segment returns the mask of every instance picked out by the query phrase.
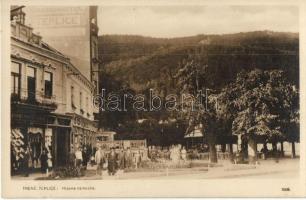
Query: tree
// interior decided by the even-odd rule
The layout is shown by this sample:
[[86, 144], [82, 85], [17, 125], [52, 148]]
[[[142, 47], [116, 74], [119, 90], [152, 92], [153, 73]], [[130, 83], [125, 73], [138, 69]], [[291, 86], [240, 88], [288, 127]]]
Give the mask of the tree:
[[293, 126], [297, 127], [298, 115], [298, 92], [294, 88], [296, 87], [289, 82], [285, 73], [280, 70], [271, 70], [265, 71], [257, 69], [249, 72], [245, 71], [238, 74], [236, 80], [223, 89], [219, 96], [218, 100], [223, 106], [232, 120], [232, 133], [247, 138], [250, 147], [249, 158], [252, 161], [256, 160], [257, 142], [257, 138], [264, 135], [268, 141], [272, 142], [273, 146], [276, 146], [276, 142], [281, 140], [284, 138], [288, 139], [292, 137], [295, 138], [299, 134], [295, 131], [293, 132], [288, 128]]
[[197, 125], [202, 124], [202, 131], [206, 136], [209, 147], [209, 157], [211, 163], [217, 163], [217, 154], [215, 144], [216, 146], [217, 135], [222, 133], [220, 126], [222, 120], [220, 110], [216, 109], [215, 105], [216, 101], [216, 94], [212, 94], [211, 90], [209, 95], [205, 95], [205, 101], [199, 101], [199, 91], [207, 91], [206, 84], [205, 73], [207, 69], [207, 65], [201, 63], [194, 58], [190, 58], [189, 60], [183, 62], [181, 68], [178, 72], [176, 76], [178, 80], [178, 84], [181, 90], [181, 94], [186, 93], [191, 94], [189, 101], [185, 102], [181, 102], [181, 105], [183, 113], [183, 117], [187, 120], [189, 125], [186, 131], [186, 135]]
[[[281, 79], [282, 74], [274, 73], [272, 77], [271, 83], [273, 83], [276, 90], [277, 97], [281, 103], [278, 108], [278, 112], [279, 116], [278, 120], [280, 125], [280, 130], [282, 133], [282, 138], [287, 141], [292, 143], [292, 157], [295, 157], [295, 142], [299, 142], [299, 93], [297, 87], [293, 84], [289, 83], [286, 79]], [[281, 142], [281, 148], [282, 146], [282, 140]], [[279, 83], [278, 85], [274, 83]]]
[[[131, 120], [135, 120], [136, 119], [134, 111], [132, 108], [132, 103], [130, 98], [126, 98], [125, 102], [125, 106], [127, 110], [128, 111], [111, 111], [107, 109], [103, 111], [100, 110], [99, 115], [99, 127], [104, 129], [108, 129], [115, 130], [118, 126], [118, 125], [126, 122]], [[122, 81], [115, 80], [114, 76], [113, 76], [104, 70], [104, 71], [101, 72], [100, 77], [100, 88], [106, 89], [105, 90], [105, 97], [103, 98], [107, 99], [109, 94], [114, 94], [118, 96], [121, 102], [120, 110], [121, 108], [122, 110], [122, 102], [124, 102], [124, 95], [126, 94], [130, 94], [134, 95], [135, 93], [129, 86], [128, 84]]]

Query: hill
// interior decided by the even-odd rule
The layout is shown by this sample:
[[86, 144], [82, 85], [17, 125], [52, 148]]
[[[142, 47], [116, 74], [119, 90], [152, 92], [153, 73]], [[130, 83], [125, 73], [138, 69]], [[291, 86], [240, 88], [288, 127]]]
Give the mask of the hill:
[[251, 32], [219, 35], [200, 35], [188, 37], [174, 38], [157, 38], [129, 35], [104, 35], [99, 37], [99, 56], [103, 63], [101, 67], [109, 74], [116, 79], [126, 83], [133, 89], [137, 91], [142, 91], [151, 88], [155, 88], [164, 94], [176, 91], [176, 84], [175, 75], [182, 63], [192, 55], [196, 56], [202, 64], [208, 65], [207, 80], [207, 87], [219, 89], [235, 78], [236, 74], [242, 70], [248, 70], [256, 68], [265, 69], [281, 69], [287, 72], [289, 79], [297, 85], [299, 81], [299, 37], [297, 33], [291, 33], [264, 31]]

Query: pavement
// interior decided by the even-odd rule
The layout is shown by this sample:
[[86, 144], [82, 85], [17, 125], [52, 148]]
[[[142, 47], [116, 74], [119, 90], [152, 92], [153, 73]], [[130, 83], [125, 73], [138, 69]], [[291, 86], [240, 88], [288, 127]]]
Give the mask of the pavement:
[[[93, 170], [87, 170], [85, 176], [76, 178], [70, 178], [73, 180], [98, 180], [103, 179], [103, 180], [126, 179], [228, 179], [251, 178], [270, 178], [295, 178], [299, 177], [299, 159], [283, 158], [285, 159], [281, 159], [277, 162], [274, 160], [260, 160], [258, 164], [254, 165], [244, 164], [232, 164], [228, 161], [219, 161], [219, 164], [213, 167], [209, 166], [207, 161], [192, 161], [195, 162], [206, 162], [207, 165], [195, 165], [196, 167], [189, 168], [167, 169], [162, 169], [152, 170], [148, 169], [144, 170], [137, 170], [130, 172], [120, 173], [114, 176], [109, 176], [106, 172], [102, 175], [96, 175], [96, 172]], [[41, 179], [42, 177], [46, 177], [46, 175], [39, 173], [32, 173], [29, 177], [17, 176], [13, 176], [12, 179], [21, 180], [30, 180]]]

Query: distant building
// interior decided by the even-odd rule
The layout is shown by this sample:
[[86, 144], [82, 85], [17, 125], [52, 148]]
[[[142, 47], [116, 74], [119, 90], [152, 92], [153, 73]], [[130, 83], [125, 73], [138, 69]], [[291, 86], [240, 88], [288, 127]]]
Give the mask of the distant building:
[[109, 131], [102, 131], [102, 130], [98, 132], [96, 136], [96, 140], [97, 142], [106, 141], [110, 142], [114, 141], [114, 137], [116, 133], [117, 132]]
[[[95, 85], [90, 81], [89, 77], [85, 75], [71, 62], [70, 58], [44, 42], [43, 38], [40, 34], [34, 33], [34, 29], [26, 24], [26, 17], [22, 7], [13, 6], [11, 9], [11, 129], [12, 141], [11, 146], [12, 150], [11, 154], [13, 157], [12, 162], [19, 159], [25, 148], [30, 148], [34, 166], [39, 167], [39, 157], [43, 148], [47, 148], [51, 153], [54, 166], [61, 166], [66, 164], [69, 152], [73, 152], [78, 147], [85, 145], [94, 145], [97, 131], [97, 121], [94, 120], [94, 114], [99, 111], [92, 105], [92, 97], [95, 93]], [[84, 53], [88, 52], [84, 49]]]

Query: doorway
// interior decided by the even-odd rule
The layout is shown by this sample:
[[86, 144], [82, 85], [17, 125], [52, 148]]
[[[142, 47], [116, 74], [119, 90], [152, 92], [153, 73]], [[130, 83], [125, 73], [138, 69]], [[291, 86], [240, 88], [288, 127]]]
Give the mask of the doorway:
[[56, 140], [57, 143], [56, 148], [57, 146], [56, 153], [56, 165], [59, 166], [64, 166], [67, 164], [68, 160], [69, 151], [70, 141], [69, 129], [65, 128], [59, 128], [57, 129]]

